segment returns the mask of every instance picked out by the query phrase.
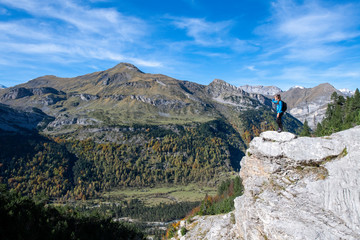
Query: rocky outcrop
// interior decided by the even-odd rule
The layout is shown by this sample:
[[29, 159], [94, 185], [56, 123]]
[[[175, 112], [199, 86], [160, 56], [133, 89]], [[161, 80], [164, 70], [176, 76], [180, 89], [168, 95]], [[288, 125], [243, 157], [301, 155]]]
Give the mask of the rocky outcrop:
[[[243, 195], [235, 199], [234, 225], [226, 226], [229, 236], [239, 236], [235, 239], [258, 240], [263, 239], [276, 240], [317, 239], [321, 240], [336, 239], [344, 239], [351, 240], [360, 239], [360, 160], [360, 126], [352, 129], [336, 133], [328, 137], [316, 138], [302, 137], [300, 138], [290, 133], [265, 132], [251, 142], [250, 146], [241, 162], [241, 175], [245, 190]], [[211, 224], [215, 220], [209, 221], [203, 218], [197, 225], [201, 226], [202, 231], [218, 228], [223, 223]], [[184, 235], [184, 239], [205, 239], [197, 235], [195, 229]], [[224, 235], [207, 239], [233, 239]], [[227, 215], [217, 215], [218, 220]], [[223, 225], [221, 232], [225, 230]]]
[[[197, 216], [192, 219], [193, 222], [189, 223], [185, 221], [180, 221], [180, 229], [176, 235], [181, 237], [173, 238], [173, 239], [188, 240], [210, 240], [233, 239], [239, 239], [240, 236], [236, 230], [236, 226], [235, 222], [234, 213], [227, 213], [229, 214], [210, 216]], [[186, 227], [187, 229], [191, 229], [191, 231], [187, 232], [186, 235], [182, 236], [181, 231], [182, 227]]]
[[18, 88], [14, 88], [7, 93], [4, 94], [1, 99], [4, 100], [13, 100], [31, 96], [35, 95], [39, 95], [40, 96], [49, 94], [60, 95], [65, 95], [65, 93], [61, 91], [59, 91], [53, 88], [49, 87], [31, 88], [26, 88], [20, 87]]
[[3, 100], [14, 99], [12, 100], [34, 95], [33, 94], [32, 91], [28, 90], [30, 89], [19, 87], [21, 88], [16, 88], [12, 90], [11, 90], [2, 97]]
[[244, 239], [355, 239], [360, 239], [360, 191], [358, 178], [360, 174], [360, 126], [353, 129], [334, 134], [329, 137], [321, 138], [297, 138], [294, 134], [286, 133], [266, 132], [252, 141], [245, 157], [241, 164], [242, 168], [240, 173], [245, 187], [245, 194], [235, 200], [235, 214], [237, 222], [237, 230]]
[[26, 133], [34, 131], [37, 129], [46, 127], [47, 124], [54, 119], [41, 111], [41, 110], [34, 108], [16, 109], [6, 105], [0, 103], [0, 134], [6, 132], [11, 132]]

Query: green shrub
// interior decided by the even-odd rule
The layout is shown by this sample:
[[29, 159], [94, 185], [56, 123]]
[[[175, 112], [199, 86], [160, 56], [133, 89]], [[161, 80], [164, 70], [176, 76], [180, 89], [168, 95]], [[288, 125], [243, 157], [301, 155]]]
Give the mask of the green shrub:
[[181, 230], [181, 235], [183, 236], [187, 233], [187, 229], [184, 227], [182, 227]]

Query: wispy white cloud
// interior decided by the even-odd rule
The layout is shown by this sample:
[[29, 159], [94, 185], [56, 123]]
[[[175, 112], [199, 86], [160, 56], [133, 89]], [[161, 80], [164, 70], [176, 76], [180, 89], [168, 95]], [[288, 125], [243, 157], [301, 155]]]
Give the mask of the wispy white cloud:
[[258, 69], [254, 68], [256, 67], [252, 65], [250, 66], [246, 66], [245, 68], [251, 71], [255, 71]]
[[353, 10], [360, 6], [355, 6], [354, 4], [329, 6], [319, 1], [305, 1], [302, 5], [294, 1], [283, 0], [279, 0], [273, 3], [273, 15], [268, 24], [258, 28], [256, 32], [271, 40], [265, 45], [271, 55], [278, 54], [288, 60], [305, 61], [329, 61], [347, 49], [338, 42], [350, 42], [351, 40], [360, 36], [359, 25], [360, 27], [359, 16], [359, 11]]
[[161, 67], [164, 65], [158, 61], [154, 60], [144, 60], [139, 58], [133, 57], [129, 57], [122, 54], [116, 53], [113, 52], [106, 49], [96, 49], [98, 50], [89, 51], [87, 54], [91, 56], [96, 59], [105, 60], [113, 60], [118, 62], [125, 61], [129, 61], [137, 65], [148, 67]]
[[[235, 55], [240, 53], [249, 52], [253, 52], [258, 50], [259, 47], [247, 40], [243, 40], [235, 37], [230, 33], [236, 22], [232, 20], [214, 22], [208, 21], [204, 18], [194, 18], [178, 17], [174, 17], [169, 19], [172, 20], [172, 24], [176, 27], [185, 31], [187, 36], [192, 40], [185, 40], [177, 44], [184, 48], [190, 46], [194, 46], [201, 47], [205, 49], [208, 48], [223, 49], [221, 55], [222, 57], [226, 56]], [[213, 57], [214, 56], [219, 55], [219, 52], [215, 50], [214, 52], [207, 52], [207, 54], [202, 54], [206, 51], [196, 51], [193, 53], [200, 53], [200, 55]]]
[[[74, 61], [84, 61], [84, 59], [103, 59], [117, 61], [131, 61], [140, 65], [150, 67], [163, 65], [158, 61], [146, 60], [150, 58], [145, 56], [143, 60], [135, 56], [130, 49], [135, 49], [141, 45], [147, 45], [142, 41], [149, 33], [150, 26], [144, 20], [131, 16], [126, 16], [112, 8], [92, 8], [75, 1], [63, 0], [55, 0], [47, 2], [36, 0], [22, 0], [16, 1], [0, 0], [0, 4], [6, 5], [9, 9], [14, 8], [22, 10], [33, 16], [22, 20], [12, 20], [4, 22], [0, 22], [0, 29], [1, 33], [0, 40], [3, 44], [0, 48], [3, 53], [24, 54], [40, 54], [45, 55], [55, 54], [66, 55], [69, 62]], [[52, 55], [50, 59], [57, 59]], [[99, 56], [94, 55], [95, 51]]]
[[139, 36], [143, 36], [146, 25], [145, 22], [138, 18], [124, 15], [114, 9], [109, 8], [105, 9], [96, 9], [80, 5], [73, 1], [67, 0], [54, 0], [47, 2], [36, 0], [20, 0], [16, 1], [8, 0], [0, 0], [0, 3], [16, 8], [21, 9], [35, 16], [44, 17], [49, 17], [53, 19], [57, 19], [65, 22], [73, 26], [86, 33], [99, 33], [104, 34], [108, 30], [119, 35], [121, 37], [127, 41]]
[[5, 49], [8, 51], [18, 52], [25, 53], [45, 53], [49, 54], [60, 53], [68, 53], [72, 52], [68, 48], [58, 45], [50, 43], [36, 44], [16, 43], [10, 43], [2, 42], [1, 45], [0, 49]]
[[0, 39], [11, 39], [15, 41], [16, 41], [17, 37], [22, 39], [18, 39], [22, 41], [23, 39], [32, 40], [42, 41], [51, 40], [53, 39], [53, 34], [44, 29], [44, 25], [41, 26], [43, 27], [35, 27], [39, 22], [31, 20], [15, 20], [17, 21], [7, 22], [0, 22], [0, 30], [2, 34], [0, 35]]
[[[303, 5], [279, 6], [278, 5], [288, 5], [288, 2], [283, 1], [279, 1], [277, 5], [275, 5], [276, 15], [278, 22], [277, 30], [280, 36], [287, 37], [305, 44], [312, 43], [332, 43], [351, 39], [355, 37], [359, 36], [360, 32], [356, 28], [357, 23], [354, 23], [358, 18], [353, 10], [352, 11], [353, 5], [337, 5], [330, 7], [321, 6], [320, 3], [313, 1], [307, 2]], [[286, 12], [282, 11], [286, 8]]]
[[223, 45], [226, 41], [225, 37], [227, 34], [232, 23], [231, 21], [211, 22], [205, 20], [200, 18], [173, 18], [173, 24], [180, 29], [184, 29], [189, 37], [193, 38], [195, 43], [200, 45], [207, 46], [219, 46]]
[[192, 52], [198, 55], [204, 56], [212, 58], [224, 58], [224, 59], [232, 57], [228, 54], [220, 52], [208, 51], [209, 52], [203, 51], [195, 51], [197, 52]]
[[253, 80], [274, 82], [274, 84], [285, 88], [294, 85], [302, 85], [311, 87], [323, 82], [335, 83], [341, 81], [348, 81], [348, 88], [354, 88], [356, 80], [360, 78], [358, 74], [360, 59], [358, 54], [360, 50], [359, 40], [360, 36], [360, 3], [339, 4], [330, 4], [322, 0], [297, 1], [293, 0], [275, 0], [272, 5], [272, 14], [266, 22], [257, 27], [254, 32], [257, 37], [256, 43], [260, 45], [261, 52], [244, 65], [244, 69], [250, 70], [247, 66], [255, 65], [261, 70], [244, 72]]

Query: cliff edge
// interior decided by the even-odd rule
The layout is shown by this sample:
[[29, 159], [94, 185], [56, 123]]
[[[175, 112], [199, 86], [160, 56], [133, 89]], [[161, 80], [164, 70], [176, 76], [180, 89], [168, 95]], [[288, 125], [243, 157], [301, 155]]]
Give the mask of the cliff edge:
[[241, 163], [242, 168], [240, 173], [245, 187], [244, 195], [235, 200], [235, 214], [237, 229], [240, 235], [245, 239], [360, 239], [360, 186], [359, 182], [360, 170], [360, 126], [352, 129], [334, 134], [328, 137], [320, 138], [297, 137], [290, 133], [265, 132], [252, 141], [246, 154]]
[[[240, 173], [245, 190], [243, 195], [235, 199], [235, 211], [229, 214], [213, 216], [206, 218], [201, 217], [193, 229], [188, 232], [182, 239], [237, 239], [256, 240], [260, 239], [273, 240], [294, 240], [301, 239], [312, 240], [345, 239], [350, 240], [360, 239], [360, 126], [325, 137], [320, 138], [298, 137], [290, 133], [265, 132], [251, 142], [250, 146], [241, 162], [241, 169]], [[220, 220], [215, 222], [214, 218]], [[230, 220], [233, 214], [233, 221]]]

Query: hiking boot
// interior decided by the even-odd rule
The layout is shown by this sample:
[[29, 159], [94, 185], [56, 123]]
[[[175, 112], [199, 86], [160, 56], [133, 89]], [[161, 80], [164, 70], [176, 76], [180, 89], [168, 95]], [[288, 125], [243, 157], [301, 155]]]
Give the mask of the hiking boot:
[[276, 131], [279, 133], [283, 132], [282, 131], [282, 129], [280, 128]]

